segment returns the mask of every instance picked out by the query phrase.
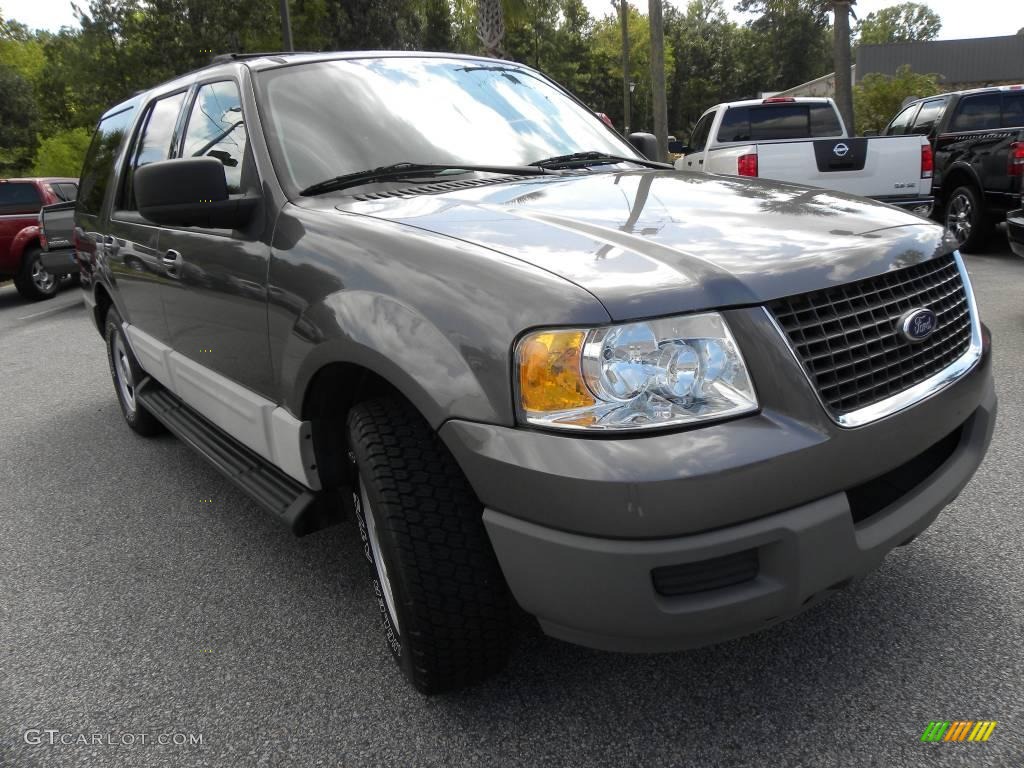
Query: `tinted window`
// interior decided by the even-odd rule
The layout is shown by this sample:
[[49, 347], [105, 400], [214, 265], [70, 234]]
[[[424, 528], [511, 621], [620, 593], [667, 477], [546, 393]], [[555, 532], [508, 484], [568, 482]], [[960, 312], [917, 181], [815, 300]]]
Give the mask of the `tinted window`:
[[956, 132], [998, 129], [1000, 124], [1001, 99], [999, 92], [974, 96], [969, 96], [962, 99], [950, 126], [951, 131]]
[[118, 152], [131, 121], [134, 109], [130, 107], [100, 121], [87, 153], [81, 176], [77, 210], [87, 214], [99, 215]]
[[818, 137], [841, 136], [843, 132], [836, 110], [829, 104], [810, 104], [809, 108], [811, 132], [812, 137]]
[[72, 201], [76, 199], [77, 195], [77, 186], [70, 183], [52, 183], [50, 186], [56, 196], [62, 201]]
[[592, 150], [636, 158], [636, 151], [613, 133], [591, 111], [536, 72], [508, 62], [446, 59], [439, 56], [370, 58], [300, 64], [254, 73], [262, 104], [261, 118], [279, 176], [295, 190], [337, 175], [405, 161], [436, 164], [490, 164], [523, 165], [556, 155]]
[[1002, 118], [1001, 125], [1005, 128], [1024, 126], [1024, 92], [1016, 92], [1012, 93], [1004, 93], [1002, 103]]
[[771, 140], [808, 138], [812, 136], [808, 104], [776, 104], [772, 105], [732, 108], [727, 110], [718, 133], [718, 142], [766, 141]]
[[692, 152], [700, 152], [705, 149], [710, 130], [714, 117], [714, 113], [709, 113], [699, 120], [693, 131], [690, 142], [690, 147]]
[[920, 111], [915, 119], [913, 128], [911, 132], [915, 134], [927, 135], [931, 130], [942, 114], [946, 105], [947, 99], [938, 99], [923, 102]]
[[234, 82], [227, 81], [204, 85], [198, 90], [188, 122], [185, 138], [184, 157], [213, 156], [224, 164], [229, 194], [241, 192], [241, 176], [247, 148], [247, 134], [244, 124], [239, 92]]
[[150, 106], [132, 152], [132, 160], [129, 164], [124, 182], [124, 193], [119, 207], [128, 210], [136, 210], [133, 186], [133, 176], [136, 169], [145, 165], [170, 158], [177, 120], [186, 95], [185, 91], [157, 100]]
[[5, 182], [0, 182], [0, 215], [27, 214], [37, 213], [41, 206], [41, 200], [39, 192], [35, 185], [31, 183]]
[[903, 135], [907, 132], [911, 120], [920, 105], [915, 103], [901, 111], [890, 123], [884, 131], [884, 135]]

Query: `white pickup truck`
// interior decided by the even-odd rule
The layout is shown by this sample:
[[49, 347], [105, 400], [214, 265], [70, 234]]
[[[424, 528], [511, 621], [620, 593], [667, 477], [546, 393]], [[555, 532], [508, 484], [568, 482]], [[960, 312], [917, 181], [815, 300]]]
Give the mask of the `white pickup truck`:
[[933, 199], [931, 192], [933, 165], [932, 150], [926, 137], [915, 135], [876, 137], [850, 137], [833, 100], [825, 98], [775, 97], [719, 104], [704, 113], [694, 127], [688, 147], [676, 142], [669, 150], [681, 155], [674, 165], [679, 170], [764, 178], [841, 191], [886, 202], [926, 217], [932, 211]]

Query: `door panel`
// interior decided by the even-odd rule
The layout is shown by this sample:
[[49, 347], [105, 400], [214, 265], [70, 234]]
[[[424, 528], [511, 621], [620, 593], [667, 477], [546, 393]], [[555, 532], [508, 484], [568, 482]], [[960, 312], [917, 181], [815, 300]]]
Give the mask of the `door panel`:
[[[270, 248], [262, 233], [263, 206], [256, 210], [250, 225], [243, 232], [194, 228], [164, 228], [159, 245], [165, 256], [173, 255], [180, 265], [174, 272], [174, 282], [164, 302], [172, 350], [262, 395], [269, 396], [273, 388], [267, 324], [266, 285]], [[196, 91], [184, 132], [181, 154], [186, 157], [209, 156], [218, 158], [224, 165], [229, 194], [259, 196], [260, 185], [247, 138], [239, 92], [233, 80], [202, 84]]]

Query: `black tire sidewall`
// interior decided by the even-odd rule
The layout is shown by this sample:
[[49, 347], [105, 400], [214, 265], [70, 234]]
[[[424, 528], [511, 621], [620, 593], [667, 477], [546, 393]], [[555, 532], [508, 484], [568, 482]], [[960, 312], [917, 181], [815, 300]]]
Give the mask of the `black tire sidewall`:
[[25, 250], [22, 255], [22, 259], [18, 274], [15, 280], [16, 288], [23, 297], [31, 301], [40, 301], [54, 298], [58, 293], [60, 286], [60, 280], [55, 277], [52, 292], [41, 292], [32, 279], [32, 267], [35, 262], [41, 259], [41, 248], [33, 246]]
[[136, 360], [129, 344], [124, 335], [121, 318], [116, 309], [112, 308], [106, 314], [104, 332], [108, 363], [116, 397], [125, 421], [133, 431], [145, 436], [156, 434], [162, 431], [162, 425], [137, 401], [133, 412], [124, 400], [119, 384], [114, 357], [114, 338], [120, 337], [125, 349], [136, 388], [146, 375]]
[[[348, 457], [351, 479], [353, 508], [364, 556], [367, 562], [371, 588], [379, 615], [378, 620], [384, 640], [395, 661], [407, 676], [411, 676], [413, 669], [413, 655], [406, 636], [411, 627], [412, 616], [407, 606], [408, 591], [404, 583], [404, 576], [394, 552], [395, 547], [389, 531], [385, 525], [385, 507], [364, 457], [360, 456], [361, 449], [350, 433]], [[369, 539], [360, 493], [364, 488], [369, 502], [373, 509], [379, 547], [387, 568], [399, 624], [405, 628], [405, 632], [393, 626], [384, 597], [382, 581]]]
[[979, 196], [975, 189], [970, 186], [965, 185], [956, 187], [948, 197], [944, 213], [944, 226], [948, 222], [949, 212], [956, 197], [962, 194], [967, 197], [971, 205], [971, 235], [957, 247], [964, 251], [975, 251], [983, 247], [987, 235], [986, 228], [987, 222], [986, 215]]

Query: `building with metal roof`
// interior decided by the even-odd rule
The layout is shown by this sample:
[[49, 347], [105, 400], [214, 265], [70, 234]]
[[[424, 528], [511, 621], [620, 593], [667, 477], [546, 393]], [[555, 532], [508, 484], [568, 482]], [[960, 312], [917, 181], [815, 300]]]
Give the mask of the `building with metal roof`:
[[895, 75], [899, 67], [907, 64], [915, 74], [936, 74], [940, 83], [945, 90], [959, 90], [972, 87], [1018, 83], [1024, 82], [1024, 33], [1008, 36], [952, 40], [906, 42], [859, 46], [856, 55], [856, 81], [860, 81], [869, 74]]

